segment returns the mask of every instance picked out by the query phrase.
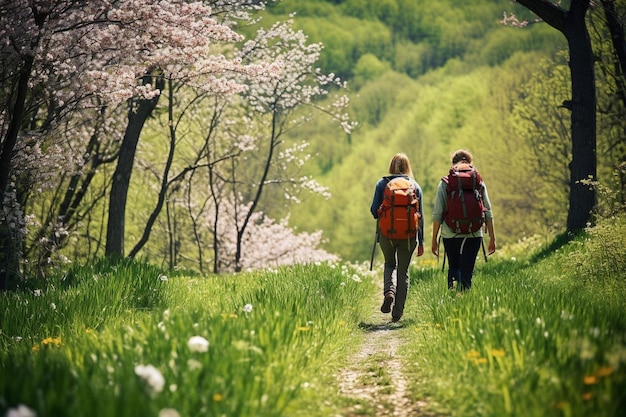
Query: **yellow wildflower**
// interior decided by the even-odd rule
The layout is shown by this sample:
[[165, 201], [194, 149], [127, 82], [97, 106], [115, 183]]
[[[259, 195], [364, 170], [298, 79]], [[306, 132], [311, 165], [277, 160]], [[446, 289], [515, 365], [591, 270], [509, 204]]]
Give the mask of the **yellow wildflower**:
[[213, 395], [213, 399], [215, 402], [219, 402], [223, 401], [224, 398], [222, 394], [218, 393], [216, 393]]
[[61, 344], [61, 338], [59, 337], [56, 338], [50, 337], [47, 338], [42, 341], [43, 346], [44, 345], [51, 345], [60, 346]]
[[614, 370], [611, 366], [604, 366], [596, 371], [595, 374], [598, 377], [604, 377], [608, 376], [612, 374]]
[[472, 351], [467, 352], [466, 357], [467, 358], [469, 359], [476, 358], [480, 357], [480, 353], [477, 351], [472, 350]]
[[592, 375], [586, 375], [583, 379], [583, 383], [586, 385], [592, 385], [597, 383], [598, 382], [596, 376]]
[[505, 351], [502, 349], [492, 349], [491, 352], [492, 356], [497, 357], [504, 357], [505, 355]]

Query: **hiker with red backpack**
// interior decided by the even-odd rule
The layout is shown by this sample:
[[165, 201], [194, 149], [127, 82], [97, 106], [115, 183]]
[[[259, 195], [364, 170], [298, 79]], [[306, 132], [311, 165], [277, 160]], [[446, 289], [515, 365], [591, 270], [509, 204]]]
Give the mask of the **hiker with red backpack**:
[[462, 149], [455, 152], [452, 157], [452, 165], [448, 175], [443, 177], [438, 186], [433, 215], [432, 253], [439, 257], [439, 247], [438, 236], [440, 229], [448, 264], [448, 288], [452, 289], [456, 280], [461, 290], [471, 289], [473, 273], [477, 256], [483, 242], [483, 230], [485, 226], [490, 237], [488, 248], [489, 256], [496, 251], [496, 241], [492, 211], [486, 185], [472, 163], [473, 157], [468, 150]]
[[[423, 242], [424, 236], [423, 229], [422, 190], [418, 183], [414, 181], [409, 159], [404, 153], [398, 153], [392, 157], [389, 167], [389, 175], [379, 179], [376, 185], [372, 204], [370, 209], [373, 216], [377, 221], [377, 239], [384, 256], [384, 274], [383, 303], [381, 307], [381, 312], [386, 313], [392, 312], [392, 321], [397, 322], [402, 317], [409, 285], [409, 276], [408, 272], [410, 261], [417, 246], [417, 256], [422, 256], [424, 252]], [[396, 279], [394, 284], [393, 275], [396, 271]]]

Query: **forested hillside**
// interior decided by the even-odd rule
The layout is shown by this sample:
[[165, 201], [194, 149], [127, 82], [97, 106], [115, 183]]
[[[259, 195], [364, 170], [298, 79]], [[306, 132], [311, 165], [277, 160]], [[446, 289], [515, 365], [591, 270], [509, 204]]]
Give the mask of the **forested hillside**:
[[[568, 47], [563, 35], [515, 2], [486, 0], [288, 0], [263, 3], [253, 0], [182, 2], [178, 0], [100, 0], [83, 4], [64, 0], [34, 7], [24, 0], [2, 3], [0, 34], [12, 41], [0, 47], [0, 64], [4, 70], [0, 98], [0, 191], [5, 210], [0, 213], [0, 286], [6, 289], [29, 277], [45, 277], [51, 268], [108, 258], [135, 258], [171, 269], [191, 269], [207, 274], [331, 260], [362, 261], [370, 257], [375, 224], [369, 211], [375, 182], [387, 172], [389, 159], [397, 152], [407, 153], [424, 194], [426, 237], [430, 235], [431, 210], [438, 181], [448, 170], [451, 151], [468, 147], [488, 187], [500, 247], [531, 236], [566, 231], [568, 215], [572, 142], [572, 101]], [[597, 96], [597, 151], [595, 157], [599, 182], [588, 183], [598, 191], [600, 216], [623, 208], [626, 179], [626, 56], [621, 62], [609, 30], [623, 31], [626, 5], [622, 2], [594, 2], [584, 16], [592, 44]], [[418, 262], [434, 262], [428, 251]], [[583, 189], [588, 204], [596, 194]]]
[[[344, 1], [285, 1], [269, 10], [276, 17], [295, 11], [297, 25], [314, 40], [326, 45], [320, 63], [326, 71], [337, 73], [349, 81], [353, 113], [361, 127], [348, 137], [322, 123], [307, 126], [293, 136], [310, 140], [318, 162], [314, 174], [331, 188], [331, 200], [311, 199], [292, 209], [292, 223], [302, 229], [321, 228], [328, 240], [326, 248], [348, 259], [366, 259], [370, 253], [375, 224], [369, 212], [375, 181], [386, 173], [390, 157], [397, 152], [406, 152], [411, 159], [415, 176], [423, 189], [426, 224], [428, 229], [435, 190], [440, 177], [448, 170], [450, 153], [459, 148], [470, 148], [487, 184], [493, 205], [499, 244], [507, 244], [536, 234], [545, 235], [553, 231], [563, 231], [567, 212], [569, 145], [569, 113], [561, 104], [570, 97], [565, 38], [546, 24], [538, 23], [522, 28], [502, 25], [501, 20], [505, 12], [527, 17], [529, 11], [508, 1], [438, 1], [389, 0], [385, 1], [348, 0]], [[623, 121], [617, 139], [601, 127], [598, 137], [600, 180], [613, 188], [613, 168], [623, 152]]]

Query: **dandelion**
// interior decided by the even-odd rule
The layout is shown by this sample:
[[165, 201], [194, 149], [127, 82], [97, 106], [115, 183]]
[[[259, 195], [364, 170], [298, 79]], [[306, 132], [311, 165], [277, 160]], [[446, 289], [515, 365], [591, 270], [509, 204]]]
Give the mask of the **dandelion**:
[[158, 417], [180, 417], [180, 415], [176, 409], [170, 408], [166, 408], [159, 411]]
[[154, 393], [158, 393], [162, 392], [165, 384], [165, 380], [163, 376], [159, 370], [152, 365], [137, 365], [134, 370], [136, 375], [143, 379]]
[[6, 417], [37, 417], [37, 415], [35, 411], [26, 406], [22, 404], [20, 404], [16, 408], [12, 408], [7, 411]]
[[215, 402], [219, 402], [223, 401], [224, 398], [222, 394], [218, 393], [216, 393], [213, 395], [213, 399]]
[[44, 345], [49, 345], [60, 346], [61, 344], [61, 338], [59, 337], [56, 338], [50, 337], [47, 338], [42, 341], [43, 346]]
[[194, 371], [202, 368], [202, 363], [197, 360], [193, 359], [189, 359], [187, 362], [188, 369], [191, 371]]
[[209, 342], [204, 337], [200, 336], [194, 336], [189, 339], [187, 344], [188, 344], [189, 349], [193, 352], [207, 352], [209, 347]]
[[472, 351], [467, 352], [466, 357], [466, 358], [471, 359], [480, 357], [480, 353], [477, 351], [472, 350]]
[[253, 306], [252, 305], [248, 303], [249, 304], [244, 305], [243, 310], [246, 313], [251, 313], [253, 308]]
[[606, 366], [599, 369], [595, 372], [595, 375], [598, 377], [604, 377], [608, 376], [612, 374], [614, 370], [611, 366]]
[[502, 349], [492, 349], [491, 352], [492, 356], [497, 357], [504, 357], [505, 355], [505, 351]]
[[596, 376], [592, 375], [585, 375], [583, 379], [583, 383], [586, 385], [593, 385], [597, 383], [598, 382]]

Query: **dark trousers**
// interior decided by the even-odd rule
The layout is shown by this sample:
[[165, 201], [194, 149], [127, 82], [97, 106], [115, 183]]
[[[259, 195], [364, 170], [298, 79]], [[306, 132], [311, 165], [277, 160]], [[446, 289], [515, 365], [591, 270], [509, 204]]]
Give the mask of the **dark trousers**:
[[459, 283], [461, 290], [470, 289], [472, 284], [472, 278], [477, 256], [482, 243], [482, 237], [460, 237], [456, 238], [444, 238], [443, 241], [449, 266], [448, 273], [448, 288], [452, 288], [455, 280]]

